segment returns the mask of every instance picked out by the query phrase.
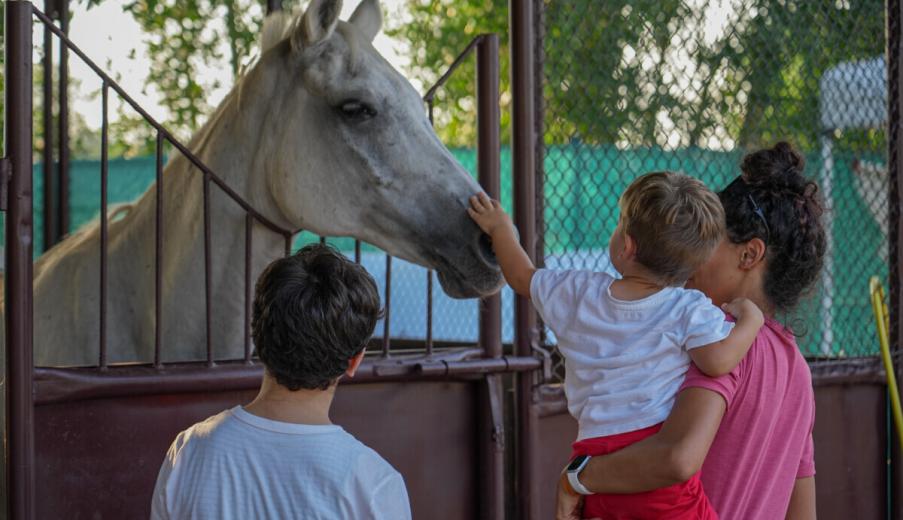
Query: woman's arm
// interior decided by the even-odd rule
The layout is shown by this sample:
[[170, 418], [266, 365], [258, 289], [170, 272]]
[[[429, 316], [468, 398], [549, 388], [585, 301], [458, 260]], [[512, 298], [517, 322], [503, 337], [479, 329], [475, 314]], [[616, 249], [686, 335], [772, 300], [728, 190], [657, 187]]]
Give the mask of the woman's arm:
[[[701, 468], [725, 412], [726, 404], [723, 397], [717, 393], [703, 388], [689, 388], [680, 392], [670, 415], [659, 432], [639, 442], [611, 454], [592, 458], [579, 476], [580, 482], [591, 491], [597, 493], [634, 493], [648, 491], [686, 481]], [[559, 480], [558, 507], [559, 519], [580, 518], [569, 513], [579, 511], [578, 506], [581, 496], [574, 493], [565, 478]]]
[[786, 518], [788, 520], [816, 520], [816, 490], [814, 477], [798, 478], [794, 485]]
[[672, 412], [658, 433], [626, 448], [606, 456], [592, 458], [579, 476], [580, 481], [590, 490], [597, 493], [634, 493], [652, 490], [686, 481], [701, 468], [726, 409], [726, 404], [722, 396], [713, 391], [701, 388], [688, 388], [679, 394]]

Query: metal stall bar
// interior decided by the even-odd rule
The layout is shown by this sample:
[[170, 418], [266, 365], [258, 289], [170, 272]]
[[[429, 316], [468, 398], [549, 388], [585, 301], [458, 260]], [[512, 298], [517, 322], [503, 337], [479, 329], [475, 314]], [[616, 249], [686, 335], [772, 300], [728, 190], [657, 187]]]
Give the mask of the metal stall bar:
[[[477, 116], [478, 134], [477, 157], [479, 183], [491, 198], [499, 200], [501, 191], [500, 180], [500, 130], [498, 37], [495, 33], [481, 36], [477, 51]], [[482, 300], [480, 311], [480, 322], [479, 341], [487, 356], [496, 358], [502, 356], [501, 331], [501, 301], [499, 293]]]
[[426, 273], [427, 279], [427, 292], [426, 297], [427, 301], [426, 310], [426, 327], [425, 348], [427, 357], [432, 357], [434, 348], [433, 333], [433, 272], [431, 269], [427, 269]]
[[391, 289], [392, 259], [391, 255], [387, 254], [386, 259], [385, 284], [385, 297], [384, 322], [382, 344], [382, 351], [381, 355], [388, 358], [391, 341], [390, 336], [391, 299]]
[[99, 337], [99, 366], [101, 370], [107, 369], [107, 305], [107, 281], [108, 267], [107, 263], [108, 245], [108, 221], [107, 217], [108, 209], [108, 96], [108, 83], [102, 82], [102, 118], [101, 141], [101, 185], [100, 234], [100, 285], [99, 292], [100, 296]]
[[[514, 221], [520, 232], [521, 243], [530, 258], [535, 261], [536, 252], [535, 219], [535, 139], [533, 67], [534, 51], [533, 28], [533, 2], [512, 0], [509, 2], [510, 18], [511, 76], [513, 110], [512, 115], [512, 147], [514, 203]], [[535, 459], [537, 452], [537, 412], [533, 405], [533, 373], [526, 372], [516, 375], [517, 458], [518, 464], [516, 481], [518, 519], [537, 519], [540, 509], [538, 483], [535, 467]], [[535, 338], [536, 317], [527, 298], [517, 296], [515, 302], [515, 355], [520, 356], [531, 356]]]
[[[68, 233], [70, 224], [69, 191], [70, 179], [69, 175], [70, 159], [69, 130], [68, 61], [68, 49], [67, 45], [61, 45], [59, 57], [59, 113], [58, 118], [59, 152], [58, 157], [59, 161], [58, 180], [57, 184], [59, 192], [58, 207], [57, 206], [58, 222], [57, 227], [60, 239]], [[69, 0], [58, 0], [58, 15], [60, 22], [60, 30], [64, 35], [68, 35], [69, 25]]]
[[155, 173], [156, 177], [155, 192], [155, 287], [155, 333], [154, 356], [154, 366], [158, 369], [162, 368], [161, 357], [162, 335], [162, 269], [163, 243], [163, 162], [162, 156], [163, 135], [158, 129], [156, 134], [155, 155]]
[[[900, 286], [903, 281], [903, 211], [903, 134], [900, 127], [903, 116], [903, 93], [900, 88], [903, 81], [903, 0], [887, 0], [887, 89], [888, 97], [887, 140], [888, 170], [889, 238], [890, 338], [892, 351], [896, 358], [896, 369], [898, 376], [903, 375], [900, 352], [903, 352], [903, 291]], [[903, 481], [903, 464], [898, 463], [903, 459], [902, 451], [893, 445], [890, 461], [896, 462], [888, 489], [898, 489]], [[892, 517], [903, 517], [903, 501], [896, 500], [891, 506], [895, 511], [889, 512]]]
[[212, 266], [211, 249], [210, 178], [209, 174], [205, 174], [203, 178], [203, 208], [204, 250], [204, 278], [206, 325], [206, 361], [208, 367], [213, 365], [212, 322]]
[[9, 516], [16, 519], [31, 519], [34, 515], [34, 416], [33, 389], [33, 275], [32, 122], [32, 4], [25, 1], [6, 1], [5, 110], [5, 137], [2, 188], [8, 176], [8, 191], [0, 189], [7, 196], [6, 233], [5, 302], [16, 304], [6, 306], [5, 325], [7, 400], [7, 438], [5, 458], [7, 462], [6, 492]]
[[245, 222], [245, 277], [244, 282], [245, 286], [244, 303], [244, 361], [249, 364], [251, 361], [251, 311], [253, 296], [253, 289], [251, 272], [252, 268], [253, 220], [250, 214], [246, 213]]
[[[478, 176], [480, 184], [491, 198], [500, 199], [500, 118], [499, 95], [499, 43], [497, 34], [481, 35], [476, 51], [477, 119], [478, 140], [477, 151]], [[485, 380], [484, 395], [481, 399], [481, 446], [483, 466], [484, 496], [481, 502], [481, 518], [504, 520], [506, 511], [505, 494], [505, 441], [502, 380], [500, 374], [487, 374]], [[502, 355], [501, 326], [501, 298], [499, 293], [482, 299], [480, 305], [479, 344], [486, 358], [499, 359]]]
[[[55, 174], [55, 167], [53, 145], [54, 140], [53, 115], [53, 43], [51, 31], [46, 26], [44, 30], [42, 67], [43, 71], [43, 93], [42, 97], [43, 111], [42, 125], [43, 135], [42, 164], [43, 176], [43, 250], [47, 250], [60, 240], [59, 217], [57, 213], [59, 192], [58, 178]], [[45, 9], [50, 13], [56, 1], [52, 0], [44, 0]]]

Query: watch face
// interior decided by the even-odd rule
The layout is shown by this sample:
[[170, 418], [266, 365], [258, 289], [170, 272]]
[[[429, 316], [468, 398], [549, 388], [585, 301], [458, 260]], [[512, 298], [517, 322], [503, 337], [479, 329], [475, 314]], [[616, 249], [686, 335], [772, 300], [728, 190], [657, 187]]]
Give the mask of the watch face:
[[584, 455], [579, 455], [573, 459], [567, 468], [568, 472], [574, 471], [578, 471], [589, 457], [590, 456]]

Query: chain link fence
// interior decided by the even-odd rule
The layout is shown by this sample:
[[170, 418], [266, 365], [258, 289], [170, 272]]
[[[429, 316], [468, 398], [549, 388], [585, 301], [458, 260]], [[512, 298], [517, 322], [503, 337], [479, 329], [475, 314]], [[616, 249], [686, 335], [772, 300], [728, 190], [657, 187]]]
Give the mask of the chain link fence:
[[[618, 219], [617, 198], [635, 177], [653, 170], [674, 170], [696, 176], [718, 191], [738, 175], [743, 153], [787, 139], [807, 157], [806, 175], [818, 181], [828, 208], [825, 218], [832, 246], [821, 282], [791, 316], [782, 317], [800, 333], [799, 346], [808, 358], [867, 357], [878, 352], [869, 302], [868, 281], [871, 275], [888, 276], [888, 235], [886, 145], [885, 5], [880, 0], [758, 0], [570, 1], [537, 0], [537, 54], [540, 58], [544, 158], [537, 173], [544, 206], [541, 218], [545, 265], [554, 268], [611, 269], [606, 246]], [[555, 365], [556, 378], [564, 378], [563, 364]], [[554, 346], [554, 336], [544, 334], [546, 345]]]

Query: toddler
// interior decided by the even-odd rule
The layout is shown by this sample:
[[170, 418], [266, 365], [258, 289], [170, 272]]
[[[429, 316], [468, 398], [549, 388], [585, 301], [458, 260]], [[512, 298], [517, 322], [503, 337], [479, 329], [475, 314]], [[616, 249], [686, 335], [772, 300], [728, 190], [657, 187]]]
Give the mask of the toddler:
[[[578, 437], [573, 446], [574, 459], [567, 469], [569, 482], [578, 493], [589, 494], [579, 481], [579, 471], [590, 456], [608, 454], [656, 433], [669, 414], [691, 359], [705, 374], [715, 377], [730, 373], [745, 356], [764, 321], [763, 313], [749, 300], [740, 298], [718, 310], [702, 292], [682, 288], [689, 278], [710, 257], [725, 235], [724, 212], [718, 197], [701, 182], [686, 175], [669, 172], [655, 172], [641, 176], [630, 185], [619, 200], [621, 215], [610, 240], [610, 259], [620, 278], [597, 272], [537, 270], [519, 244], [511, 220], [497, 203], [482, 193], [471, 197], [468, 211], [472, 219], [488, 234], [507, 282], [516, 293], [530, 298], [545, 324], [554, 332], [566, 366], [565, 389], [569, 411], [579, 423]], [[714, 519], [718, 517], [705, 496], [698, 473], [685, 483], [640, 494], [587, 496], [584, 503], [584, 517], [625, 518]], [[725, 311], [733, 315], [736, 323], [726, 320]]]

